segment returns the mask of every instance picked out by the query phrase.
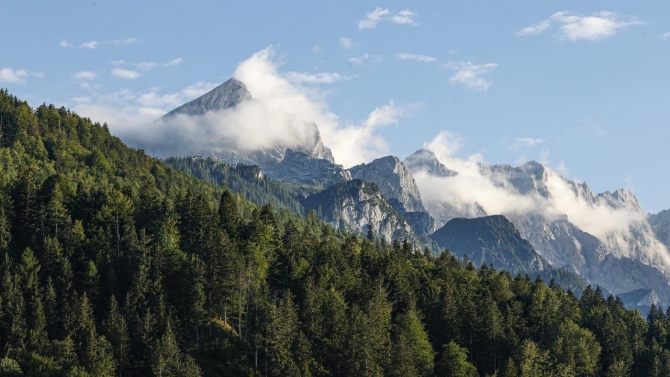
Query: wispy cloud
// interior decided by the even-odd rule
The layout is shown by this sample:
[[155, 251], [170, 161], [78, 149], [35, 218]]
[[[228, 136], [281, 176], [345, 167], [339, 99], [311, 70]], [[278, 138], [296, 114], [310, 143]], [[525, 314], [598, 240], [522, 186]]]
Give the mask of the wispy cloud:
[[74, 79], [79, 81], [82, 80], [92, 81], [92, 80], [96, 79], [97, 75], [97, 74], [91, 71], [80, 71], [72, 76], [73, 78]]
[[392, 11], [386, 8], [377, 7], [372, 11], [366, 14], [366, 18], [358, 22], [358, 26], [359, 30], [371, 29], [376, 28], [379, 23], [385, 21], [400, 25], [406, 25], [415, 26], [418, 24], [415, 20], [417, 13], [409, 10], [408, 9], [397, 12]]
[[312, 52], [315, 53], [321, 53], [325, 52], [325, 50], [322, 46], [318, 45], [314, 45], [312, 49]]
[[17, 84], [24, 84], [29, 73], [24, 69], [14, 69], [10, 67], [5, 67], [0, 70], [0, 82], [3, 82]]
[[339, 39], [339, 43], [342, 48], [352, 50], [350, 49], [354, 49], [360, 45], [354, 41], [350, 38], [346, 37], [342, 37]]
[[660, 37], [663, 39], [670, 39], [670, 32], [667, 32], [665, 33]]
[[112, 75], [113, 75], [119, 78], [133, 80], [139, 78], [141, 75], [141, 73], [137, 71], [121, 68], [116, 68], [112, 70]]
[[95, 49], [102, 45], [106, 45], [121, 46], [136, 43], [140, 40], [136, 38], [127, 38], [125, 39], [120, 39], [104, 41], [90, 40], [92, 41], [83, 42], [77, 45], [72, 44], [65, 40], [61, 40], [58, 45], [63, 48], [73, 48], [75, 47], [81, 49]]
[[508, 148], [514, 150], [518, 150], [522, 148], [531, 148], [539, 145], [543, 143], [544, 139], [537, 138], [531, 137], [517, 137], [513, 143], [508, 143]]
[[297, 85], [304, 84], [331, 84], [340, 81], [347, 80], [351, 78], [350, 76], [345, 76], [338, 73], [330, 73], [326, 72], [318, 73], [290, 72], [285, 74], [286, 79], [292, 83]]
[[[141, 62], [137, 63], [129, 64], [122, 60], [117, 61], [112, 61], [112, 64], [119, 67], [112, 70], [112, 75], [113, 75], [119, 78], [133, 80], [138, 78], [150, 70], [154, 68], [157, 64], [154, 62]], [[121, 66], [128, 66], [133, 68], [121, 68]]]
[[525, 36], [538, 34], [541, 33], [550, 27], [551, 27], [551, 23], [548, 19], [537, 24], [526, 27], [522, 29], [518, 32], [516, 34], [517, 37], [521, 37]]
[[375, 64], [380, 63], [383, 61], [383, 56], [379, 55], [375, 55], [367, 54], [367, 53], [363, 55], [358, 57], [352, 57], [348, 59], [348, 63], [355, 65], [371, 65]]
[[183, 59], [180, 57], [177, 58], [172, 60], [164, 64], [164, 66], [169, 67], [174, 67], [178, 66], [182, 63]]
[[85, 42], [80, 45], [79, 48], [88, 49], [96, 49], [100, 42], [96, 41], [88, 41], [90, 42]]
[[589, 16], [567, 11], [561, 11], [554, 14], [547, 19], [537, 24], [523, 28], [515, 34], [520, 37], [539, 34], [549, 29], [553, 26], [558, 26], [559, 32], [559, 39], [572, 41], [585, 40], [593, 41], [609, 37], [630, 26], [647, 24], [634, 16], [629, 16], [621, 15], [615, 12], [607, 11], [601, 11]]
[[475, 64], [469, 61], [463, 61], [459, 62], [451, 62], [446, 65], [446, 68], [456, 71], [448, 80], [454, 85], [460, 84], [469, 89], [484, 91], [488, 90], [492, 83], [481, 76], [483, 76], [494, 70], [498, 65], [494, 63], [479, 64]]
[[438, 61], [435, 57], [423, 55], [414, 54], [406, 53], [396, 53], [395, 56], [397, 59], [404, 60], [410, 60], [427, 63], [432, 63]]
[[45, 75], [43, 71], [42, 73], [41, 71], [39, 72], [33, 72], [32, 75], [33, 76], [40, 79], [44, 78]]

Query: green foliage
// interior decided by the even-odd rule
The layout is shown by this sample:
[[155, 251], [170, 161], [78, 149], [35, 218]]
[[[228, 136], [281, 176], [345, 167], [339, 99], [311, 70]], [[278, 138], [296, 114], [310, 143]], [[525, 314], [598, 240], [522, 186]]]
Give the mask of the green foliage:
[[136, 150], [126, 147], [103, 126], [64, 109], [43, 105], [36, 109], [0, 90], [0, 351], [0, 376], [390, 376], [476, 375], [525, 376], [664, 376], [670, 374], [669, 318], [663, 310], [653, 305], [646, 320], [613, 297], [604, 298], [599, 288], [584, 287], [567, 271], [550, 270], [536, 280], [483, 265], [479, 268], [446, 252], [436, 257], [412, 252], [409, 243], [382, 244], [370, 233], [368, 240], [339, 232], [318, 220], [313, 210], [304, 217], [294, 192], [243, 167], [234, 168], [203, 159], [170, 159], [171, 164], [205, 179], [200, 181]]

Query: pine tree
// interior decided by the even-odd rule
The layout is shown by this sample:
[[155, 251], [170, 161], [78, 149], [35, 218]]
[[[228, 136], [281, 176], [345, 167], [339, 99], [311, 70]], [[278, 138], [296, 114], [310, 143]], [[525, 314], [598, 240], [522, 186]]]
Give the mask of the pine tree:
[[129, 341], [129, 335], [126, 321], [120, 311], [115, 297], [111, 296], [109, 307], [108, 315], [103, 322], [103, 333], [110, 344], [115, 359], [118, 363], [118, 368], [120, 372], [126, 371], [129, 365], [129, 354], [130, 350]]

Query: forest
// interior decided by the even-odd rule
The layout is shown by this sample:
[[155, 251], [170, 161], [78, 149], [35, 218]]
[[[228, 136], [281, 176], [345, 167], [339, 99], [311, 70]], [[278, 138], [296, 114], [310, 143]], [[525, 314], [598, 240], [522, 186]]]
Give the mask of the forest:
[[670, 376], [670, 312], [653, 305], [647, 318], [625, 308], [621, 300], [590, 286], [577, 293], [539, 277], [516, 275], [486, 265], [476, 266], [447, 252], [432, 256], [401, 239], [387, 245], [370, 232], [365, 238], [335, 231], [312, 212], [301, 215], [283, 205], [286, 192], [269, 193], [271, 185], [255, 196], [273, 204], [253, 204], [238, 187], [220, 186], [195, 178], [122, 143], [103, 125], [62, 108], [44, 104], [34, 109], [6, 91], [0, 91], [0, 376], [571, 376]]

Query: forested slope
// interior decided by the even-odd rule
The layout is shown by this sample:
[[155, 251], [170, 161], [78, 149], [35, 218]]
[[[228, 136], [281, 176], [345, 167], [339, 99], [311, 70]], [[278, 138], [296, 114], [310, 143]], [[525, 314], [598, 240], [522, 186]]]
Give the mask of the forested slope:
[[551, 375], [670, 376], [669, 323], [666, 314], [653, 306], [647, 322], [635, 311], [626, 311], [620, 301], [587, 287], [580, 299], [553, 284], [466, 263], [446, 252], [438, 257], [426, 256], [400, 241], [390, 245], [333, 231], [311, 213], [304, 217], [273, 209], [273, 205], [256, 206], [229, 191], [176, 171], [140, 151], [127, 148], [104, 127], [63, 109], [42, 105], [35, 110], [5, 92], [0, 93], [0, 367], [1, 376], [262, 376], [467, 376], [471, 375], [532, 376]]

